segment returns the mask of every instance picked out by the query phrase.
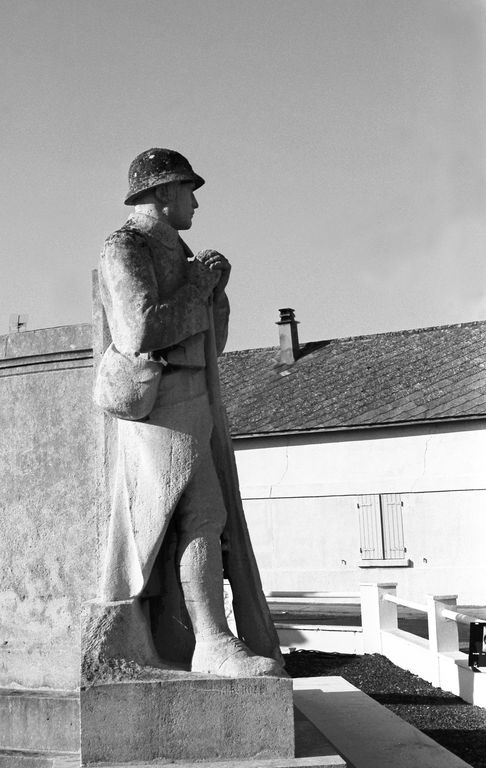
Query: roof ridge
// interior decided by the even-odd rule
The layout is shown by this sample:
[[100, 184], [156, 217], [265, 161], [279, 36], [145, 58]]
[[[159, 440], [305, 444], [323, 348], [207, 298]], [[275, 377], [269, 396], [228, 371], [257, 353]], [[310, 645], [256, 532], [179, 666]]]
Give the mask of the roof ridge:
[[[411, 335], [425, 332], [455, 328], [478, 326], [484, 325], [486, 329], [486, 319], [462, 322], [414, 328], [391, 331], [385, 331], [377, 333], [354, 335], [307, 341], [299, 343], [299, 348], [304, 348], [310, 345], [328, 343], [336, 341], [350, 341], [380, 337], [389, 337], [401, 335]], [[270, 350], [280, 350], [278, 345], [271, 346], [241, 349], [237, 350], [230, 350], [224, 353], [223, 356], [242, 353], [257, 352], [266, 352]]]

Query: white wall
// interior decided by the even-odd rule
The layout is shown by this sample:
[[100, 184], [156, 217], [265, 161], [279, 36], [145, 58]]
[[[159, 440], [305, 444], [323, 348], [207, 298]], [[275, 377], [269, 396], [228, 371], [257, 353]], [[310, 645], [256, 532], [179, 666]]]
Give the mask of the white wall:
[[243, 498], [256, 498], [377, 493], [383, 492], [394, 493], [461, 489], [486, 489], [486, 423], [473, 421], [469, 426], [454, 424], [447, 428], [441, 426], [392, 428], [273, 438], [259, 438], [234, 441]]
[[[486, 586], [484, 560], [486, 536], [486, 431], [484, 423], [435, 427], [427, 433], [420, 427], [300, 437], [267, 438], [235, 441], [236, 455], [246, 515], [266, 591], [323, 591], [356, 590], [361, 581], [397, 581], [401, 595], [420, 600], [425, 592], [458, 593], [461, 604], [486, 604]], [[404, 535], [410, 567], [361, 568], [357, 495], [366, 493], [398, 493], [402, 494]]]

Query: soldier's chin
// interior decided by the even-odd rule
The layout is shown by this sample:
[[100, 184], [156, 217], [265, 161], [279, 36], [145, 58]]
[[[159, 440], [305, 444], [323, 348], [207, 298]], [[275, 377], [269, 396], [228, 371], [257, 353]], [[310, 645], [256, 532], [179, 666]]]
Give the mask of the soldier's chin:
[[169, 217], [169, 223], [176, 231], [190, 229], [192, 225], [192, 218], [183, 218]]
[[187, 230], [191, 228], [192, 226], [192, 218], [187, 220], [180, 222], [178, 227], [176, 228], [179, 230]]

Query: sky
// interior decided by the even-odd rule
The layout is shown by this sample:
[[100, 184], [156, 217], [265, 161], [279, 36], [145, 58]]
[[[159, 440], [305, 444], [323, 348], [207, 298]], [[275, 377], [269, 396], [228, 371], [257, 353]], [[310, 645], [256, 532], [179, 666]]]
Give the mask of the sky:
[[207, 182], [197, 193], [199, 209], [185, 238], [191, 249], [216, 248], [233, 263], [229, 294], [232, 311], [228, 350], [277, 344], [278, 307], [295, 308], [301, 342], [486, 319], [486, 213], [485, 0], [109, 0], [0, 0], [1, 229], [0, 334], [8, 333], [10, 314], [28, 314], [28, 329], [91, 321], [90, 281], [104, 238], [123, 223], [131, 209], [123, 205], [129, 163], [140, 152], [155, 145], [181, 151]]

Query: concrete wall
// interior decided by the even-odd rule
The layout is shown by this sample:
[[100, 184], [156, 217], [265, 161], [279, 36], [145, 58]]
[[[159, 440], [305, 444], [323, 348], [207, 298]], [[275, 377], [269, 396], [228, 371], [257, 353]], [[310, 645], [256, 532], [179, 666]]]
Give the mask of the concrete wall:
[[19, 333], [0, 338], [0, 687], [22, 686], [73, 689], [78, 684], [79, 650], [79, 606], [81, 601], [94, 596], [98, 563], [98, 527], [94, 487], [95, 442], [93, 413], [91, 403], [92, 372], [91, 325], [81, 325]]
[[[486, 604], [484, 544], [486, 533], [486, 422], [394, 428], [364, 432], [235, 440], [237, 462], [246, 515], [266, 591], [356, 591], [360, 581], [398, 581], [399, 594], [420, 600], [425, 592], [457, 593], [462, 604]], [[361, 559], [357, 502], [359, 494], [400, 493], [403, 501], [403, 527], [409, 567], [391, 567], [384, 561], [381, 567], [367, 568]]]

